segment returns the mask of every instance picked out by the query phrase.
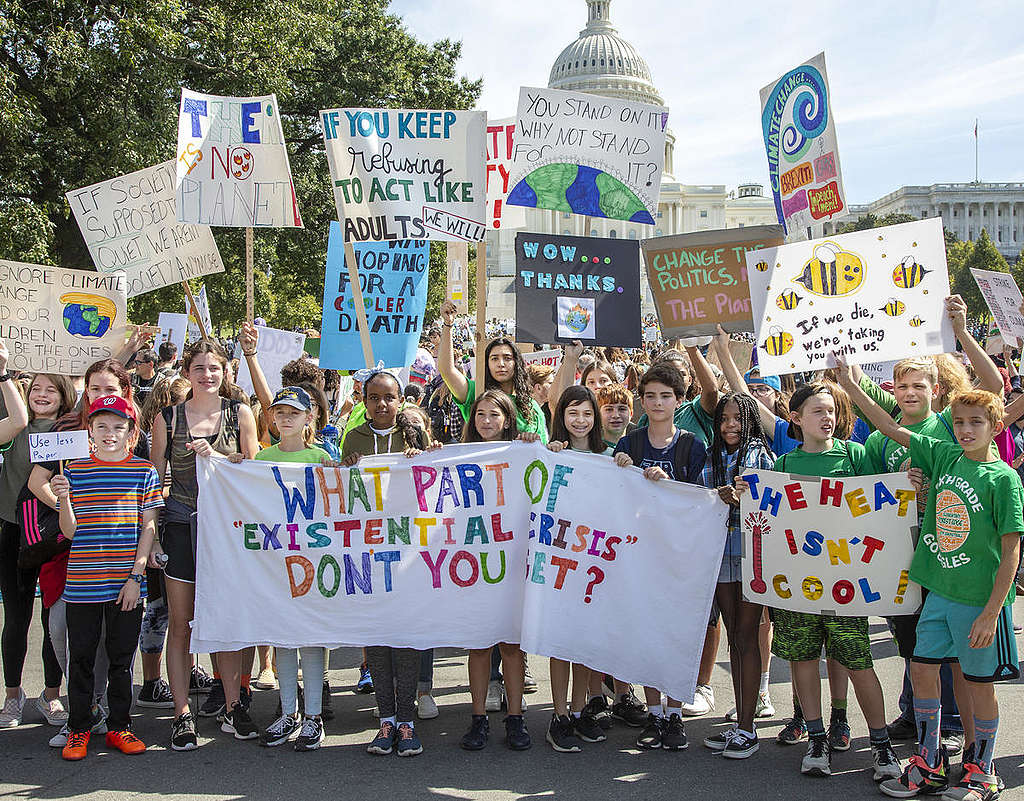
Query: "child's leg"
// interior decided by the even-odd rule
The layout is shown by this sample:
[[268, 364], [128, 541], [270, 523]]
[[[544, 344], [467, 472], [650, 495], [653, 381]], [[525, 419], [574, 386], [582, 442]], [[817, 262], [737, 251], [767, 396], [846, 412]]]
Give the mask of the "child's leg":
[[260, 672], [273, 669], [272, 652], [271, 646], [265, 645], [256, 646], [259, 657], [259, 664]]
[[415, 707], [420, 666], [420, 652], [411, 648], [391, 648], [395, 690], [395, 699], [397, 720], [399, 724], [407, 723], [412, 726], [415, 716]]
[[572, 663], [572, 681], [571, 710], [575, 716], [579, 716], [586, 704], [591, 671], [586, 666], [579, 663]]
[[849, 671], [833, 658], [826, 658], [826, 666], [830, 689], [831, 707], [844, 710], [847, 708], [848, 690], [850, 676]]
[[522, 699], [525, 674], [524, 655], [518, 644], [500, 643], [501, 659], [509, 715], [522, 715]]
[[143, 617], [139, 646], [141, 657], [144, 682], [150, 682], [159, 679], [161, 675], [161, 663], [164, 647], [168, 616], [166, 602], [163, 595], [147, 604]]
[[244, 687], [246, 690], [250, 690], [250, 684], [256, 650], [255, 646], [250, 646], [239, 651], [239, 669], [240, 687]]
[[756, 703], [760, 686], [761, 664], [758, 634], [762, 613], [762, 606], [743, 601], [740, 581], [717, 584], [716, 593], [729, 641], [730, 660], [739, 729], [753, 733]]
[[420, 666], [418, 680], [417, 692], [418, 696], [428, 695], [432, 692], [434, 649], [427, 649], [420, 652]]
[[396, 708], [396, 698], [394, 682], [394, 671], [391, 648], [386, 646], [367, 646], [364, 650], [365, 658], [370, 671], [373, 682], [375, 696], [382, 723], [388, 720], [395, 724]]
[[974, 714], [975, 746], [975, 762], [984, 773], [991, 775], [993, 770], [994, 749], [999, 720], [998, 707], [994, 683], [971, 682], [969, 687]]
[[132, 702], [132, 675], [131, 670], [132, 660], [138, 644], [143, 608], [141, 604], [130, 611], [123, 611], [118, 603], [115, 601], [101, 604], [106, 625], [105, 642], [109, 662], [107, 688], [107, 696], [109, 707], [108, 726], [111, 731], [122, 731], [131, 727], [130, 710]]
[[278, 675], [279, 693], [283, 715], [296, 715], [298, 711], [297, 706], [297, 684], [298, 662], [298, 650], [293, 648], [276, 648], [275, 652], [278, 669]]
[[486, 715], [485, 706], [488, 684], [491, 671], [491, 648], [485, 649], [470, 649], [468, 660], [468, 669], [473, 715]]
[[712, 675], [720, 645], [721, 635], [720, 621], [716, 620], [714, 626], [709, 626], [707, 629], [700, 662], [697, 681], [698, 685], [710, 686]]
[[194, 585], [167, 577], [165, 589], [168, 606], [168, 627], [166, 649], [166, 662], [168, 679], [175, 702], [175, 716], [179, 716], [188, 710], [188, 696], [191, 674], [191, 660], [189, 655], [190, 623], [194, 616]]
[[884, 705], [884, 699], [881, 685], [873, 668], [862, 670], [852, 670], [846, 671], [853, 685], [858, 702], [869, 728], [874, 732], [880, 730], [884, 732], [886, 728]]
[[69, 640], [69, 673], [67, 682], [70, 706], [69, 725], [70, 731], [85, 732], [91, 729], [94, 679], [93, 671], [96, 651], [100, 641], [103, 613], [102, 604], [86, 603], [66, 603]]
[[951, 663], [950, 667], [952, 675], [953, 690], [957, 704], [960, 720], [964, 734], [964, 745], [965, 749], [972, 743], [976, 742], [976, 735], [974, 722], [976, 713], [973, 702], [973, 695], [971, 691], [972, 683], [965, 679], [960, 663]]
[[322, 714], [323, 689], [323, 675], [325, 660], [325, 649], [318, 647], [307, 647], [300, 650], [303, 674], [304, 702], [304, 712], [307, 717], [316, 717]]
[[240, 669], [243, 651], [232, 651], [230, 652], [218, 652], [217, 657], [217, 666], [225, 694], [225, 702], [226, 710], [230, 711], [235, 703], [239, 701], [240, 677]]
[[[817, 726], [821, 727], [820, 732], [824, 731], [822, 720], [821, 701], [821, 684], [818, 659], [790, 663], [796, 695], [811, 734], [818, 733]], [[811, 723], [818, 723], [813, 732], [811, 729]]]
[[941, 722], [939, 664], [925, 663], [915, 660], [911, 666], [911, 676], [914, 693], [914, 710], [919, 739], [919, 753], [931, 767], [937, 766], [940, 758], [940, 726]]
[[762, 615], [758, 633], [761, 658], [761, 691], [766, 692], [768, 688], [768, 678], [770, 669], [772, 634], [773, 633], [771, 620], [767, 609], [764, 609]]
[[553, 709], [555, 714], [561, 717], [568, 714], [568, 698], [570, 667], [570, 663], [566, 661], [552, 657], [549, 661], [549, 669]]

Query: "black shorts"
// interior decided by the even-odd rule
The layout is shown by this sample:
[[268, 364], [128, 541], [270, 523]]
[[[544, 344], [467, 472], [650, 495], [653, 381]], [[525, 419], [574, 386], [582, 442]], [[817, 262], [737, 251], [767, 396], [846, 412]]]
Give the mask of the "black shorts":
[[196, 552], [191, 527], [188, 523], [167, 522], [164, 526], [162, 538], [162, 546], [169, 559], [163, 572], [167, 578], [194, 584], [196, 571]]
[[718, 624], [720, 613], [719, 607], [717, 603], [717, 599], [714, 599], [711, 607], [709, 620], [708, 624], [708, 628], [713, 628]]

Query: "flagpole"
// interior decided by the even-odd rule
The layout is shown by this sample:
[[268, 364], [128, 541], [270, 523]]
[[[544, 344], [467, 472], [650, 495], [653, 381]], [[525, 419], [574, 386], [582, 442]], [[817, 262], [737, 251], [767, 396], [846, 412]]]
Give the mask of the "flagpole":
[[975, 183], [979, 183], [978, 154], [979, 147], [978, 136], [978, 118], [976, 118], [975, 134], [976, 154], [976, 168]]

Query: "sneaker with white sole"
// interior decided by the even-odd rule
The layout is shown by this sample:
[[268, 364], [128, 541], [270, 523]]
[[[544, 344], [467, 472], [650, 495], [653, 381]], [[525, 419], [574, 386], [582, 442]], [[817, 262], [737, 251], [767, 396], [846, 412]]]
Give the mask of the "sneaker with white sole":
[[890, 740], [880, 744], [872, 746], [874, 771], [873, 775], [874, 781], [879, 782], [889, 779], [899, 779], [902, 774], [902, 766], [896, 754]]
[[161, 678], [150, 681], [144, 682], [136, 701], [138, 706], [148, 708], [174, 708], [174, 702], [173, 695], [168, 684]]
[[[755, 708], [755, 718], [770, 718], [774, 716], [776, 712], [771, 700], [770, 695], [767, 691], [759, 694]], [[726, 715], [726, 719], [732, 722], [737, 722], [737, 710], [734, 706]]]
[[230, 710], [225, 713], [220, 731], [233, 735], [235, 739], [244, 740], [256, 739], [259, 735], [259, 729], [253, 722], [247, 711], [240, 702], [235, 702]]
[[266, 747], [275, 747], [298, 738], [302, 724], [297, 714], [289, 714], [281, 716], [260, 733], [259, 740], [260, 745]]
[[418, 718], [425, 720], [437, 718], [439, 714], [439, 710], [436, 702], [432, 695], [428, 693], [418, 697], [417, 702], [417, 714]]
[[255, 688], [263, 690], [272, 690], [278, 688], [277, 678], [272, 668], [268, 667], [260, 671], [260, 672], [253, 682]]
[[313, 716], [304, 718], [299, 735], [294, 744], [294, 750], [299, 752], [306, 751], [311, 751], [319, 749], [325, 737], [325, 733], [323, 723], [320, 716]]
[[57, 748], [63, 748], [67, 743], [69, 732], [69, 724], [65, 723], [58, 732], [58, 733], [49, 739], [48, 744], [50, 747]]
[[27, 699], [23, 690], [19, 688], [18, 693], [15, 697], [6, 699], [0, 712], [0, 729], [14, 728], [20, 726], [22, 722], [25, 704]]
[[733, 727], [705, 737], [703, 742], [705, 746], [715, 753], [720, 753], [724, 752], [730, 741], [737, 734], [737, 729]]
[[724, 758], [733, 759], [745, 759], [749, 757], [759, 750], [759, 742], [756, 732], [752, 733], [736, 729], [725, 748], [721, 753]]
[[489, 680], [485, 704], [485, 712], [491, 712], [500, 711], [505, 696], [503, 684], [502, 680]]
[[715, 706], [715, 701], [713, 689], [707, 685], [697, 684], [693, 702], [688, 704], [683, 704], [681, 708], [681, 712], [683, 716], [692, 717], [702, 716], [713, 710]]
[[820, 735], [809, 737], [807, 752], [802, 760], [801, 769], [801, 774], [812, 776], [826, 777], [831, 775], [831, 751], [827, 737]]
[[52, 700], [46, 698], [42, 692], [35, 700], [35, 704], [36, 708], [50, 726], [62, 726], [69, 720], [69, 714], [62, 703], [59, 697]]

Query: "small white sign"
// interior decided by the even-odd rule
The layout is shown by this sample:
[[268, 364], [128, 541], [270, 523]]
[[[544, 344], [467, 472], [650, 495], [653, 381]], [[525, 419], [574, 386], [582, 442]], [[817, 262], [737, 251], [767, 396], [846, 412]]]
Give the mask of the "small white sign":
[[545, 350], [537, 351], [522, 354], [524, 362], [528, 365], [534, 363], [550, 366], [557, 370], [561, 363], [562, 353], [560, 349]]
[[68, 460], [88, 458], [90, 454], [89, 436], [87, 431], [83, 430], [41, 432], [29, 434], [30, 458], [31, 463], [40, 463], [61, 460]]
[[557, 335], [561, 338], [591, 340], [596, 337], [596, 304], [594, 298], [557, 297]]
[[1020, 311], [1022, 295], [1011, 274], [971, 268], [971, 272], [1003, 338], [1012, 343], [1019, 337], [1024, 337], [1024, 316]]

